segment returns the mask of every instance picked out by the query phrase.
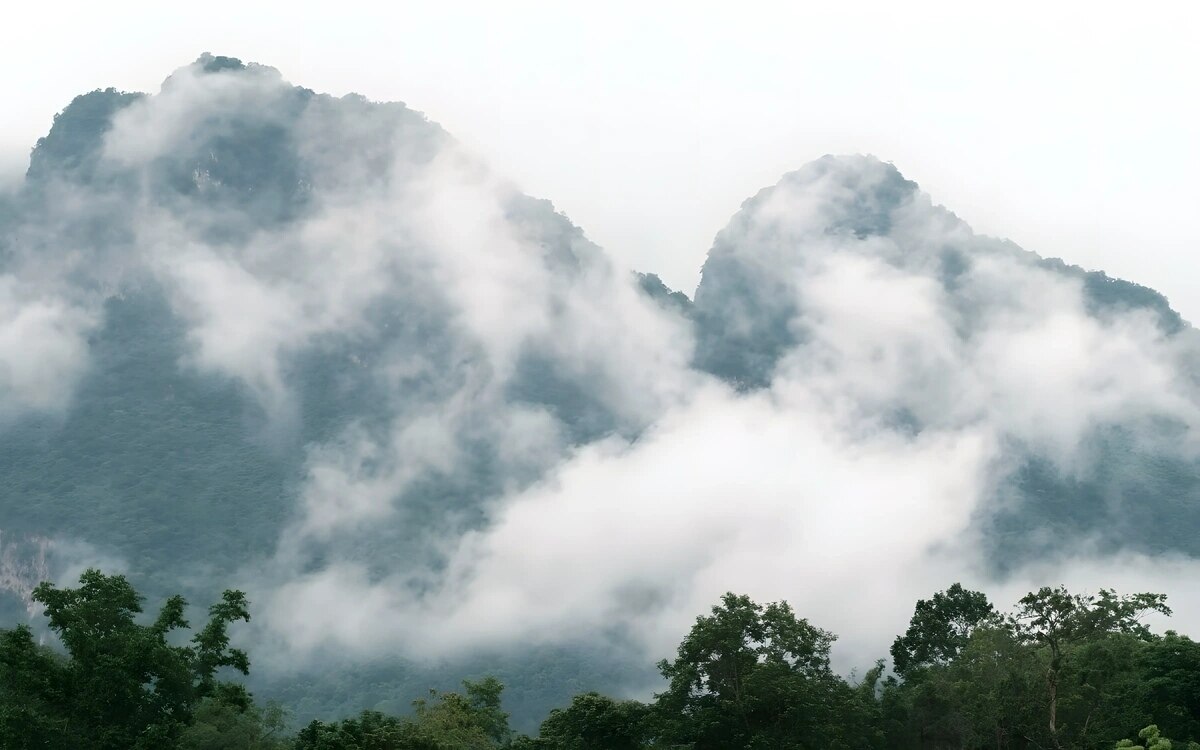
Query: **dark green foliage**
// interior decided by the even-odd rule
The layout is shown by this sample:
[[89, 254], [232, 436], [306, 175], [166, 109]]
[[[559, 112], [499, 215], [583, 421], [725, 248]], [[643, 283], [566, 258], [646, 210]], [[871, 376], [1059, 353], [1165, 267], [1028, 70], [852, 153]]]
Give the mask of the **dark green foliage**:
[[502, 745], [508, 741], [511, 734], [508, 724], [508, 715], [501, 710], [502, 684], [492, 676], [477, 682], [463, 681], [464, 694], [431, 692], [431, 699], [415, 701], [415, 722], [424, 735], [448, 747], [487, 748]]
[[690, 745], [698, 750], [738, 747], [787, 748], [817, 746], [832, 747], [843, 729], [831, 719], [844, 696], [845, 684], [833, 674], [829, 664], [829, 649], [835, 637], [797, 617], [786, 602], [758, 605], [745, 596], [726, 594], [710, 616], [701, 616], [679, 647], [675, 661], [661, 661], [659, 668], [669, 684], [667, 690], [656, 697], [655, 711], [662, 737], [667, 743]]
[[[976, 596], [974, 612], [984, 615], [957, 644], [955, 655], [929, 660], [905, 672], [903, 682], [889, 680], [881, 697], [883, 721], [890, 748], [978, 749], [1041, 748], [1105, 750], [1161, 715], [1172, 719], [1180, 737], [1195, 738], [1195, 721], [1200, 712], [1184, 675], [1196, 653], [1194, 644], [1176, 635], [1154, 636], [1140, 619], [1146, 612], [1170, 613], [1161, 594], [1120, 595], [1105, 589], [1094, 595], [1073, 594], [1063, 588], [1044, 588], [1024, 596], [1011, 616], [999, 618]], [[930, 621], [936, 609], [931, 601], [919, 603], [913, 623]], [[909, 644], [915, 633], [929, 630], [909, 628]], [[959, 592], [959, 603], [971, 601]]]
[[511, 737], [506, 714], [500, 709], [500, 698], [503, 688], [497, 680], [490, 677], [478, 682], [464, 681], [464, 694], [431, 692], [431, 699], [414, 702], [415, 714], [410, 718], [398, 718], [375, 711], [364, 711], [356, 717], [329, 723], [314, 720], [298, 733], [294, 746], [295, 750], [485, 750], [507, 746]]
[[[1045, 587], [1022, 597], [1009, 625], [1020, 641], [1037, 648], [1046, 682], [1045, 714], [1050, 742], [1061, 745], [1063, 733], [1074, 732], [1081, 739], [1086, 739], [1101, 691], [1094, 684], [1098, 674], [1101, 680], [1110, 677], [1111, 669], [1088, 669], [1081, 663], [1096, 655], [1096, 646], [1118, 635], [1149, 640], [1149, 630], [1139, 619], [1144, 613], [1152, 611], [1170, 615], [1164, 595], [1144, 593], [1118, 597], [1112, 590], [1101, 590], [1097, 596], [1071, 594], [1064, 588]], [[1066, 711], [1070, 706], [1067, 689], [1077, 688], [1077, 701], [1086, 708], [1070, 722]], [[1068, 680], [1072, 670], [1083, 670], [1078, 685], [1071, 685]]]
[[293, 747], [297, 750], [442, 750], [441, 746], [431, 739], [422, 736], [413, 723], [372, 711], [364, 711], [357, 717], [329, 724], [315, 720], [299, 732]]
[[66, 747], [81, 746], [103, 750], [166, 748], [192, 722], [194, 712], [202, 700], [210, 699], [243, 711], [250, 707], [250, 697], [241, 686], [217, 680], [216, 670], [225, 666], [246, 674], [249, 664], [246, 654], [228, 646], [227, 626], [233, 621], [250, 619], [242, 592], [226, 591], [220, 603], [210, 607], [208, 624], [185, 647], [172, 644], [172, 634], [189, 626], [184, 617], [186, 603], [180, 596], [170, 597], [150, 625], [138, 624], [142, 599], [125, 578], [89, 570], [80, 576], [79, 587], [60, 589], [43, 582], [34, 592], [34, 599], [44, 606], [50, 629], [57, 634], [69, 658], [58, 659], [35, 647], [28, 628], [0, 632], [0, 663], [4, 676], [0, 719], [0, 736], [41, 736], [44, 746]]
[[290, 738], [286, 736], [285, 716], [281, 708], [274, 704], [268, 705], [265, 709], [253, 704], [245, 705], [235, 705], [217, 698], [207, 698], [198, 705], [194, 713], [192, 724], [182, 731], [177, 746], [178, 750], [281, 750], [291, 746]]
[[954, 661], [915, 670], [901, 683], [891, 678], [885, 685], [881, 700], [888, 748], [939, 749], [1024, 747], [1021, 737], [1024, 728], [1036, 722], [1036, 712], [1042, 685], [1029, 654], [1005, 628], [983, 627], [975, 629]]
[[1173, 632], [1157, 637], [1138, 619], [1147, 611], [1169, 613], [1161, 594], [1073, 594], [1062, 588], [1043, 588], [1024, 597], [1009, 617], [1000, 617], [982, 595], [955, 585], [917, 604], [911, 628], [897, 642], [908, 665], [902, 676], [885, 678], [882, 660], [855, 683], [837, 676], [828, 665], [833, 636], [796, 616], [786, 602], [760, 605], [745, 597], [727, 593], [709, 615], [701, 616], [681, 643], [675, 659], [659, 663], [667, 688], [648, 704], [585, 692], [548, 714], [535, 737], [516, 735], [502, 706], [503, 686], [495, 677], [464, 681], [460, 692], [431, 691], [404, 716], [371, 709], [337, 721], [313, 720], [291, 735], [277, 703], [261, 707], [242, 686], [219, 679], [222, 670], [247, 671], [248, 656], [229, 646], [228, 625], [249, 616], [242, 594], [230, 590], [209, 611], [209, 621], [183, 646], [169, 634], [186, 627], [184, 600], [173, 596], [151, 621], [142, 617], [141, 598], [125, 579], [90, 570], [73, 590], [42, 584], [36, 594], [66, 653], [39, 646], [28, 626], [0, 631], [0, 749], [199, 750], [501, 750], [778, 749], [871, 750], [1083, 750], [1193, 748], [1200, 731], [1200, 645]]
[[59, 711], [65, 702], [65, 671], [60, 659], [53, 653], [35, 643], [31, 630], [26, 626], [19, 626], [12, 630], [0, 630], [0, 747], [15, 750], [24, 750], [28, 748], [61, 747], [75, 735], [59, 716]]
[[594, 692], [575, 696], [568, 708], [554, 709], [540, 727], [537, 747], [543, 747], [549, 750], [635, 750], [644, 746], [653, 734], [648, 722], [650, 708], [636, 701], [617, 701]]
[[1170, 736], [1200, 739], [1200, 644], [1169, 630], [1163, 637], [1149, 640], [1140, 649], [1135, 673], [1139, 679], [1143, 714], [1153, 718], [1164, 732]]
[[995, 616], [995, 610], [984, 594], [964, 589], [960, 583], [954, 583], [947, 591], [937, 593], [930, 600], [919, 600], [908, 629], [904, 635], [897, 638], [891, 649], [894, 668], [897, 674], [904, 675], [914, 669], [931, 664], [944, 664], [954, 659], [965, 645], [974, 629]]

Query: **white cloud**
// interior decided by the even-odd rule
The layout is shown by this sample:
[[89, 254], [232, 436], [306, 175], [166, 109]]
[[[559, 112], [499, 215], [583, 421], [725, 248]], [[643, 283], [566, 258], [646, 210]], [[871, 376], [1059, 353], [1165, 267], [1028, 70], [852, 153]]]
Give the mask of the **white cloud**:
[[61, 413], [67, 406], [77, 383], [87, 365], [87, 335], [97, 322], [95, 316], [61, 299], [30, 288], [9, 274], [0, 277], [0, 423], [30, 412]]
[[[736, 218], [724, 246], [744, 254], [794, 300], [799, 344], [781, 360], [770, 389], [742, 396], [668, 358], [652, 370], [681, 396], [657, 400], [659, 417], [632, 441], [616, 437], [568, 452], [540, 481], [492, 501], [487, 524], [446, 542], [444, 567], [379, 571], [347, 558], [293, 577], [271, 595], [266, 620], [285, 644], [302, 652], [327, 646], [367, 653], [396, 650], [415, 658], [540, 642], [591, 641], [626, 632], [648, 660], [665, 654], [694, 618], [727, 589], [792, 602], [801, 614], [843, 636], [837, 653], [843, 667], [869, 664], [903, 628], [915, 600], [960, 579], [992, 592], [1002, 606], [1055, 574], [1078, 587], [1157, 588], [1173, 593], [1180, 560], [1106, 556], [1090, 539], [1063, 540], [1055, 570], [1014, 560], [1001, 578], [988, 558], [983, 520], [1000, 508], [1010, 474], [1021, 462], [1013, 443], [1052, 459], [1067, 473], [1089, 471], [1091, 429], [1119, 422], [1153, 443], [1151, 420], [1163, 417], [1195, 425], [1195, 391], [1179, 365], [1191, 340], [1163, 335], [1147, 312], [1089, 313], [1079, 280], [1038, 266], [1033, 257], [979, 237], [921, 195], [868, 208], [888, 214], [884, 234], [864, 237], [827, 227], [862, 211], [859, 192], [873, 190], [890, 172], [874, 162], [850, 160], [857, 183], [848, 192], [841, 176], [791, 183], [759, 204], [763, 212]], [[565, 341], [608, 341], [601, 317], [555, 321]], [[950, 285], [938, 260], [947, 247], [965, 251], [969, 263]], [[591, 347], [591, 356], [614, 356], [622, 369], [638, 360], [609, 347]], [[309, 613], [301, 629], [291, 628], [300, 611]], [[367, 609], [344, 614], [357, 601]], [[1128, 573], [1112, 577], [1124, 560]]]
[[[982, 238], [922, 194], [909, 194], [888, 166], [865, 157], [815, 164], [750, 203], [718, 240], [718, 250], [747, 270], [746, 304], [730, 306], [734, 327], [750, 325], [757, 301], [778, 302], [798, 343], [780, 356], [770, 388], [744, 395], [691, 368], [692, 333], [685, 320], [642, 297], [627, 274], [546, 206], [530, 202], [409, 110], [368, 108], [360, 99], [292, 101], [286, 84], [270, 73], [202, 76], [185, 68], [161, 92], [124, 110], [104, 144], [105, 169], [130, 170], [144, 190], [117, 211], [103, 191], [65, 190], [47, 233], [77, 210], [87, 216], [112, 210], [132, 228], [88, 277], [88, 253], [40, 270], [28, 261], [0, 283], [0, 413], [63, 408], [83, 368], [98, 296], [74, 289], [80, 275], [100, 289], [143, 275], [159, 281], [187, 329], [188, 354], [179, 365], [237, 380], [270, 416], [288, 416], [298, 400], [295, 361], [348, 345], [331, 367], [359, 375], [370, 405], [306, 451], [294, 508], [269, 560], [254, 559], [244, 572], [263, 607], [264, 630], [295, 660], [328, 646], [366, 658], [382, 652], [436, 658], [480, 648], [606, 638], [621, 630], [649, 656], [660, 656], [725, 589], [793, 602], [801, 614], [841, 634], [846, 663], [868, 663], [902, 627], [915, 599], [960, 578], [1000, 591], [1046, 574], [1019, 566], [1004, 582], [992, 578], [978, 521], [994, 511], [1022, 447], [1054, 460], [1063, 472], [1087, 472], [1092, 429], [1119, 422], [1153, 445], [1153, 420], [1197, 426], [1193, 337], [1163, 336], [1147, 312], [1091, 313], [1078, 279], [1045, 268], [1013, 247]], [[248, 192], [222, 204], [217, 166], [194, 169], [186, 198], [155, 193], [160, 162], [196, 151], [204, 134], [241, 121], [284, 125], [300, 162], [296, 215], [262, 217]], [[424, 480], [439, 481], [467, 498], [431, 521], [406, 505]], [[1083, 585], [1113, 571], [1114, 563], [1083, 544], [1062, 572]], [[1187, 562], [1130, 558], [1126, 583], [1169, 581]], [[612, 422], [580, 437], [563, 410], [586, 401]], [[398, 558], [388, 534], [414, 536], [433, 557]], [[531, 374], [564, 393], [515, 394]], [[1169, 449], [1194, 458], [1196, 446], [1184, 440]], [[301, 107], [292, 122], [280, 103]]]

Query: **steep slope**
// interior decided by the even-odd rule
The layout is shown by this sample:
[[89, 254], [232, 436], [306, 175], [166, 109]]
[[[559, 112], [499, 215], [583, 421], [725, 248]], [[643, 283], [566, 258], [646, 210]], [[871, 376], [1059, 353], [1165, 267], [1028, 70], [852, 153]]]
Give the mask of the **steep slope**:
[[[1067, 539], [1141, 551], [1176, 550], [1200, 555], [1200, 465], [1195, 448], [1197, 337], [1161, 295], [1144, 287], [1029, 253], [1008, 242], [979, 236], [948, 210], [935, 205], [894, 167], [870, 157], [823, 157], [749, 199], [715, 241], [695, 297], [696, 365], [745, 389], [761, 389], [789, 379], [827, 378], [823, 394], [902, 431], [952, 430], [987, 422], [1004, 448], [1005, 464], [978, 519], [997, 566], [1052, 553]], [[1129, 533], [1129, 529], [1154, 529], [1151, 535]]]
[[1025, 586], [1042, 572], [1108, 564], [1152, 572], [1163, 552], [1200, 557], [1200, 465], [1197, 336], [1156, 292], [979, 236], [889, 165], [869, 157], [823, 157], [748, 200], [712, 246], [694, 302], [653, 276], [619, 270], [566, 218], [492, 174], [437, 126], [404, 105], [324, 95], [286, 83], [275, 69], [208, 55], [174, 73], [154, 95], [99, 91], [76, 98], [33, 151], [24, 185], [0, 199], [0, 582], [6, 618], [25, 617], [29, 588], [45, 575], [66, 579], [86, 564], [127, 571], [150, 597], [180, 590], [199, 602], [229, 584], [247, 589], [256, 612], [250, 642], [261, 697], [284, 697], [301, 718], [372, 706], [400, 711], [429, 685], [449, 687], [465, 674], [500, 673], [519, 724], [581, 689], [645, 689], [652, 677], [635, 667], [663, 655], [694, 616], [731, 587], [822, 613], [817, 623], [846, 634], [846, 666], [871, 664], [906, 620], [913, 600], [961, 576], [983, 586]]
[[[652, 367], [688, 356], [683, 323], [655, 306], [548, 202], [525, 197], [460, 150], [440, 128], [401, 104], [376, 104], [354, 95], [337, 99], [289, 85], [273, 69], [209, 55], [174, 73], [154, 96], [101, 90], [76, 98], [34, 149], [24, 187], [4, 199], [0, 278], [0, 465], [0, 544], [13, 560], [0, 584], [13, 591], [6, 608], [12, 614], [43, 569], [18, 562], [49, 539], [45, 567], [61, 578], [90, 563], [127, 570], [151, 597], [179, 589], [200, 601], [221, 585], [243, 585], [260, 601], [275, 582], [332, 566], [356, 564], [373, 577], [438, 565], [445, 540], [484, 524], [488, 504], [503, 492], [526, 485], [577, 444], [642, 429], [658, 407]], [[618, 345], [596, 352], [586, 337], [609, 326]], [[447, 681], [425, 669], [402, 694]], [[629, 378], [627, 360], [641, 361], [648, 372]], [[485, 666], [504, 670], [504, 659], [492, 657]]]

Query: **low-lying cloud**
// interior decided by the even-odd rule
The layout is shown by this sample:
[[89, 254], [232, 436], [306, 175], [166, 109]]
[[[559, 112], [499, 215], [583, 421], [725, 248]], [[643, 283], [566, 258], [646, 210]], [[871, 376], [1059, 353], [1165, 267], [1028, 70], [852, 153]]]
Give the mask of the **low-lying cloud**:
[[[172, 75], [159, 94], [123, 103], [106, 128], [49, 174], [34, 175], [11, 200], [22, 209], [0, 267], [0, 422], [68, 410], [90, 362], [87, 337], [105, 324], [105, 299], [154, 288], [184, 329], [179, 369], [234, 383], [279, 445], [300, 442], [298, 463], [281, 492], [291, 508], [254, 555], [228, 571], [258, 604], [257, 636], [275, 666], [334, 650], [364, 659], [384, 653], [422, 659], [545, 643], [611, 642], [631, 658], [662, 657], [695, 617], [727, 590], [792, 602], [801, 614], [841, 635], [843, 664], [861, 666], [882, 655], [919, 598], [960, 579], [995, 593], [1001, 605], [1042, 583], [1160, 589], [1174, 596], [1195, 564], [1183, 549], [1164, 557], [1115, 547], [1091, 524], [1060, 538], [1052, 555], [996, 561], [993, 522], [1002, 513], [1038, 514], [1038, 499], [1020, 490], [1019, 474], [1033, 457], [1071, 481], [1100, 476], [1099, 434], [1118, 428], [1137, 452], [1187, 462], [1200, 458], [1191, 430], [1198, 423], [1194, 332], [1171, 330], [1153, 305], [1099, 302], [1092, 278], [978, 235], [885, 164], [867, 157], [823, 158], [749, 200], [715, 241], [691, 320], [678, 308], [658, 305], [549, 204], [524, 197], [413, 111], [352, 96], [336, 100], [289, 86], [270, 68], [207, 70], [203, 60]], [[1127, 510], [1116, 495], [1098, 513], [1110, 524]]]

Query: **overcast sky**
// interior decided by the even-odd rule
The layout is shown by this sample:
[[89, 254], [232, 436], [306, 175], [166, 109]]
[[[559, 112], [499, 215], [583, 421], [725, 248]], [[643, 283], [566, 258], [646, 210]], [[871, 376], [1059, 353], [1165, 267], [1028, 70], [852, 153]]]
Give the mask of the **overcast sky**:
[[747, 196], [822, 153], [867, 152], [889, 161], [981, 232], [1012, 238], [1030, 249], [1157, 287], [1190, 320], [1200, 320], [1200, 266], [1194, 261], [1196, 213], [1200, 200], [1200, 110], [1196, 71], [1200, 69], [1200, 4], [1180, 2], [1133, 6], [1096, 3], [797, 3], [531, 2], [423, 3], [252, 3], [217, 0], [188, 4], [116, 1], [102, 3], [9, 4], [0, 27], [0, 84], [6, 95], [0, 131], [0, 173], [10, 180], [24, 169], [29, 148], [73, 95], [99, 87], [155, 91], [166, 74], [206, 50], [272, 65], [293, 82], [336, 95], [354, 91], [378, 100], [401, 100], [429, 115], [533, 195], [549, 198], [619, 260], [691, 292], [713, 236]]

